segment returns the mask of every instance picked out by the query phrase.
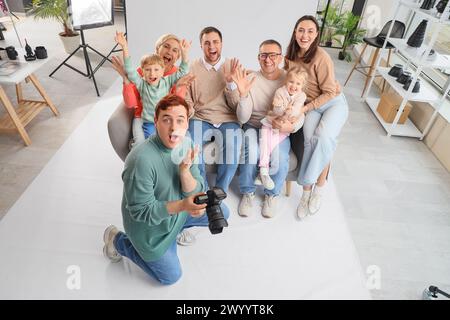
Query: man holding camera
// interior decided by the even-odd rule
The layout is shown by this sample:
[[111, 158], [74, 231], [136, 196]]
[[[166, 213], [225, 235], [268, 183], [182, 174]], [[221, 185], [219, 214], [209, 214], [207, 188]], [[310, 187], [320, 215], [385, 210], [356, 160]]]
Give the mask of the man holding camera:
[[[156, 134], [132, 150], [125, 161], [125, 167], [122, 177], [124, 184], [122, 204], [122, 213], [125, 232], [121, 232], [114, 226], [109, 226], [104, 233], [104, 254], [114, 262], [120, 261], [123, 256], [127, 257], [135, 263], [149, 275], [163, 284], [174, 284], [181, 276], [181, 268], [177, 253], [176, 237], [183, 229], [195, 226], [208, 226], [208, 217], [204, 213], [207, 203], [199, 204], [198, 196], [203, 194], [204, 183], [197, 165], [193, 163], [197, 156], [198, 151], [193, 149], [191, 143], [184, 138], [188, 128], [188, 119], [189, 107], [183, 99], [175, 95], [167, 95], [157, 104], [154, 119]], [[221, 208], [225, 219], [230, 215], [228, 210], [223, 204]]]

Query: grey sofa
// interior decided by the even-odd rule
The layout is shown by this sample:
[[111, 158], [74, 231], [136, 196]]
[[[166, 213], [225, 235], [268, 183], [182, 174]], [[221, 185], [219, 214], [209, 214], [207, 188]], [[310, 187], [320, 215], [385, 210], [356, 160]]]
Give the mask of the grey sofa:
[[[133, 110], [126, 108], [122, 101], [108, 121], [108, 131], [112, 146], [120, 158], [124, 161], [129, 152], [129, 142], [132, 137], [131, 125], [133, 117]], [[296, 160], [302, 157], [303, 151], [303, 134], [301, 129], [295, 134], [291, 136], [291, 150], [289, 158], [289, 169], [286, 181], [286, 195], [289, 196], [291, 191], [291, 183], [296, 180], [300, 162]], [[215, 165], [206, 165], [206, 172], [215, 172]], [[209, 148], [214, 146], [211, 143], [204, 146], [204, 148]], [[206, 152], [204, 154], [210, 154], [212, 153]]]

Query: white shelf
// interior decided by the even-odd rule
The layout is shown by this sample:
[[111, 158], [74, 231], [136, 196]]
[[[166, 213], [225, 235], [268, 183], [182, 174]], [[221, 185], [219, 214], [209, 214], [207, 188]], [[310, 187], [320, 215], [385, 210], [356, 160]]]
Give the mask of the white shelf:
[[380, 100], [379, 98], [366, 97], [366, 102], [372, 111], [387, 133], [393, 136], [404, 136], [408, 137], [421, 138], [422, 134], [414, 125], [409, 118], [408, 118], [404, 124], [398, 124], [392, 129], [392, 123], [385, 122], [383, 118], [379, 115], [376, 109]]
[[[427, 134], [437, 113], [443, 104], [442, 94], [433, 89], [429, 83], [422, 81], [420, 85], [420, 91], [416, 94], [403, 89], [403, 85], [397, 82], [395, 77], [388, 75], [390, 68], [384, 68], [379, 66], [381, 59], [379, 56], [376, 65], [376, 70], [402, 98], [404, 103], [407, 101], [416, 101], [429, 103], [435, 110], [426, 125], [422, 134], [408, 118], [404, 124], [398, 124], [386, 123], [376, 110], [379, 102], [381, 98], [367, 97], [368, 91], [369, 93], [374, 80], [373, 75], [365, 94], [366, 98], [366, 102], [389, 136], [402, 136], [413, 137], [421, 139]], [[426, 10], [420, 9], [420, 4], [414, 3], [404, 0], [398, 0], [393, 20], [398, 20], [398, 14], [401, 6], [407, 7], [416, 14], [431, 22], [440, 24], [433, 32], [430, 42], [417, 49], [409, 47], [406, 39], [390, 38], [386, 39], [400, 52], [404, 55], [407, 60], [407, 66], [411, 62], [416, 65], [417, 71], [410, 70], [413, 76], [418, 76], [423, 67], [428, 67], [436, 69], [450, 69], [450, 56], [440, 54], [436, 51], [436, 58], [431, 61], [422, 56], [429, 48], [433, 46], [437, 36], [437, 32], [442, 32], [442, 25], [450, 25], [449, 14], [450, 3], [447, 4], [443, 14], [438, 17], [435, 9], [431, 10]], [[448, 87], [443, 90], [448, 91]]]
[[425, 43], [422, 47], [416, 49], [411, 47], [407, 45], [407, 39], [389, 38], [388, 37], [388, 41], [398, 49], [407, 59], [412, 61], [417, 66], [424, 66], [433, 68], [450, 69], [450, 55], [443, 55], [436, 52], [437, 56], [435, 60], [431, 61], [424, 59], [424, 61], [420, 62], [423, 53], [425, 52], [426, 47]]
[[420, 91], [417, 93], [413, 93], [411, 92], [409, 96], [407, 90], [403, 89], [403, 84], [397, 82], [395, 77], [390, 76], [388, 73], [391, 68], [379, 67], [377, 69], [380, 74], [389, 84], [402, 98], [406, 98], [410, 101], [414, 101], [427, 102], [433, 104], [437, 103], [440, 97], [437, 93], [431, 90], [422, 80], [420, 86]]
[[[409, 8], [415, 12], [419, 15], [428, 20], [437, 23], [442, 23], [446, 25], [450, 25], [449, 14], [448, 8], [442, 14], [443, 18], [442, 21], [440, 17], [437, 17], [437, 12], [435, 8], [428, 10], [420, 9], [421, 5], [416, 3], [412, 3], [408, 1], [400, 1], [400, 3], [404, 6]], [[439, 1], [440, 0], [436, 0], [435, 6]]]

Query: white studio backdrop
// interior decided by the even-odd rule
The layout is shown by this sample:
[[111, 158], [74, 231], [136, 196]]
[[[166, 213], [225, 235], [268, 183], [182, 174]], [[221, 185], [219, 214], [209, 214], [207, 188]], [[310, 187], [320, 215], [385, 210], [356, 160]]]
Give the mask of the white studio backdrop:
[[269, 39], [275, 39], [282, 45], [284, 54], [296, 22], [301, 16], [308, 14], [315, 16], [317, 1], [282, 0], [278, 1], [270, 0], [247, 0], [243, 1], [233, 0], [222, 1], [216, 0], [174, 0], [169, 2], [161, 1], [146, 1], [128, 0], [126, 4], [127, 8], [127, 20], [129, 48], [134, 64], [138, 64], [142, 55], [154, 52], [154, 43], [163, 34], [172, 33], [178, 36], [192, 41], [190, 60], [202, 57], [199, 38], [200, 31], [207, 26], [214, 26], [222, 32], [223, 38], [222, 56], [230, 58], [237, 57], [246, 68], [254, 70], [259, 70], [257, 58], [259, 44], [263, 41]]

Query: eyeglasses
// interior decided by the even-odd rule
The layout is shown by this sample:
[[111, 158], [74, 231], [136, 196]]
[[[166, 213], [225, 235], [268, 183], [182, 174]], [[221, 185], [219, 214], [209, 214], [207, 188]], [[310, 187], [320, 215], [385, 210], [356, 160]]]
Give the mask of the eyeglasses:
[[267, 57], [271, 58], [269, 59], [273, 61], [277, 58], [277, 56], [281, 55], [281, 53], [270, 52], [268, 53], [260, 53], [258, 54], [258, 58], [263, 61], [267, 59]]

